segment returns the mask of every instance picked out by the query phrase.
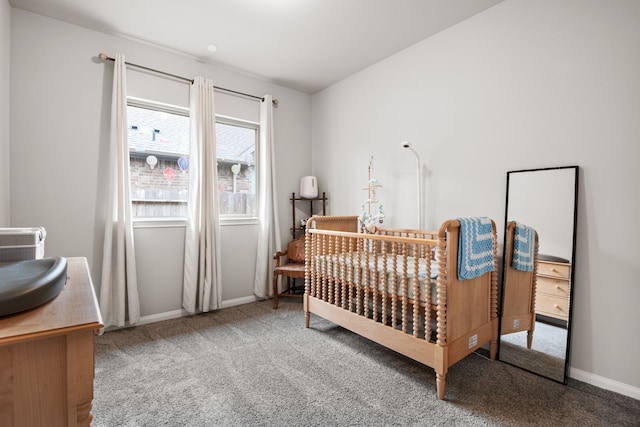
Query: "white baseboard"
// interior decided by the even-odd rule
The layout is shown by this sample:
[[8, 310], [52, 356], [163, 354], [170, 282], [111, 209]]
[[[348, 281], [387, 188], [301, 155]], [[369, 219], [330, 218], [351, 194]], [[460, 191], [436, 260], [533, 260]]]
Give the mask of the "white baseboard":
[[260, 299], [258, 299], [258, 298], [253, 295], [249, 296], [225, 301], [222, 301], [221, 306], [221, 308], [226, 308], [245, 304], [254, 302]]
[[173, 319], [179, 318], [188, 315], [188, 312], [182, 309], [176, 310], [145, 316], [141, 316], [135, 326], [143, 325], [156, 322]]
[[592, 373], [571, 367], [570, 366], [569, 377], [595, 386], [604, 389], [618, 393], [635, 399], [640, 400], [640, 388], [636, 387], [614, 380], [596, 375]]
[[[190, 314], [183, 309], [179, 309], [181, 310], [176, 310], [145, 316], [140, 317], [139, 321], [136, 326], [167, 320], [188, 316]], [[254, 296], [248, 296], [246, 297], [238, 298], [230, 300], [224, 301], [221, 304], [221, 308], [226, 308], [245, 304], [254, 302], [259, 299]]]

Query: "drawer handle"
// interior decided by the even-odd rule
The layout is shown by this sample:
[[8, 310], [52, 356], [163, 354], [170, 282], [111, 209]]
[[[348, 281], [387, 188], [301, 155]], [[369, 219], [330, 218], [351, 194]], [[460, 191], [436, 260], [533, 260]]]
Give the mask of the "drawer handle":
[[551, 271], [558, 274], [560, 274], [562, 273], [555, 268], [551, 268]]
[[555, 285], [555, 288], [558, 290], [562, 290], [562, 287], [558, 285]]
[[556, 308], [558, 310], [562, 311], [562, 307], [557, 304], [554, 304], [554, 308]]

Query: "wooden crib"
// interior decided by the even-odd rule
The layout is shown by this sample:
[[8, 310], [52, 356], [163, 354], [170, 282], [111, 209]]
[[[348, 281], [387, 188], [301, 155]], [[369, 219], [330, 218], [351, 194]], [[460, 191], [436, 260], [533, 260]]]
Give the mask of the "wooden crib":
[[535, 310], [538, 256], [538, 236], [535, 232], [533, 264], [533, 271], [522, 271], [513, 267], [513, 255], [516, 223], [512, 221], [507, 224], [505, 236], [505, 247], [502, 304], [501, 327], [501, 335], [519, 332], [527, 330], [527, 347], [531, 349], [535, 326], [536, 315]]
[[[473, 279], [458, 280], [457, 268], [460, 223], [457, 219], [444, 222], [438, 232], [392, 229], [380, 229], [374, 234], [358, 233], [357, 217], [349, 217], [313, 217], [307, 222], [305, 287], [304, 304], [306, 327], [310, 326], [310, 314], [313, 313], [386, 347], [433, 368], [436, 373], [437, 397], [444, 400], [446, 374], [449, 367], [486, 343], [490, 343], [490, 357], [495, 360], [498, 332], [497, 305], [497, 278], [495, 269]], [[491, 221], [494, 260], [496, 259], [496, 235], [495, 222]]]

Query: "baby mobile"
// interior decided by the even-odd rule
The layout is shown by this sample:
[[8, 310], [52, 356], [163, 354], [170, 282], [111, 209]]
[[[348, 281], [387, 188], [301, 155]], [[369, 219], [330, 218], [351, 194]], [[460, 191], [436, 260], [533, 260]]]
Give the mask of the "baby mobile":
[[[383, 223], [384, 217], [383, 207], [376, 198], [376, 189], [382, 187], [375, 178], [372, 178], [373, 160], [373, 156], [371, 156], [368, 169], [368, 186], [363, 188], [363, 189], [368, 191], [368, 199], [362, 207], [362, 212], [359, 218], [361, 226], [361, 230], [366, 233], [376, 233], [376, 223]], [[372, 215], [372, 206], [374, 212]]]

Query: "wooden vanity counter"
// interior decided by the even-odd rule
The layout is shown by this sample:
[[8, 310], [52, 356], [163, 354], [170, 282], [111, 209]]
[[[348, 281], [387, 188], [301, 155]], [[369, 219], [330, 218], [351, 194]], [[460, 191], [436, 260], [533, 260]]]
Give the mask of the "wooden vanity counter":
[[95, 335], [103, 325], [86, 258], [67, 258], [67, 281], [59, 295], [52, 300], [36, 308], [13, 315], [0, 317], [0, 425], [17, 427], [56, 426], [91, 426], [94, 374], [94, 343]]

